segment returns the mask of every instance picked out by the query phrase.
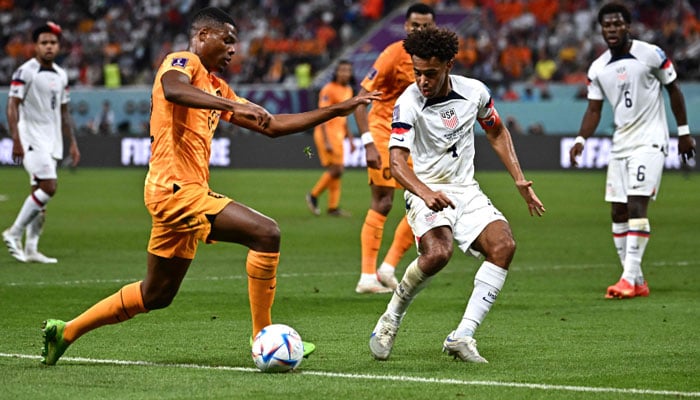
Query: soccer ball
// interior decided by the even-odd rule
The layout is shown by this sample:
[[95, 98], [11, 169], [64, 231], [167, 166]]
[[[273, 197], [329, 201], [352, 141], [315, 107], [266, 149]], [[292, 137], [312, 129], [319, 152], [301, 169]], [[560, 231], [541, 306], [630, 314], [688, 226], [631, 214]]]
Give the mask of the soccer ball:
[[272, 324], [262, 329], [255, 337], [252, 348], [252, 357], [254, 362], [259, 369], [264, 372], [286, 372], [294, 369], [300, 365], [303, 358], [304, 348], [302, 340], [300, 336], [295, 329], [283, 324]]

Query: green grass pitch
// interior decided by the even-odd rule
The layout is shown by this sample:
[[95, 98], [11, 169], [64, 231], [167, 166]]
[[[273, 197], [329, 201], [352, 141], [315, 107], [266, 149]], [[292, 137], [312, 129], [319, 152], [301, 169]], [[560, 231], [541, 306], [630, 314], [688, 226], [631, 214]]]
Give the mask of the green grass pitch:
[[[273, 311], [274, 322], [290, 324], [318, 349], [294, 374], [261, 374], [254, 369], [247, 344], [251, 329], [244, 267], [245, 247], [226, 243], [202, 246], [178, 295], [170, 307], [88, 333], [71, 347], [55, 368], [39, 365], [40, 322], [47, 317], [69, 319], [124, 285], [144, 277], [150, 219], [142, 203], [143, 169], [81, 169], [60, 171], [58, 194], [48, 206], [47, 223], [40, 247], [45, 254], [59, 258], [59, 265], [20, 264], [0, 250], [0, 303], [1, 307], [0, 384], [1, 398], [248, 399], [296, 398], [301, 399], [651, 399], [700, 397], [700, 280], [697, 242], [700, 223], [700, 176], [666, 172], [658, 201], [650, 206], [651, 239], [643, 262], [652, 296], [623, 301], [603, 299], [605, 288], [619, 279], [620, 271], [610, 233], [609, 206], [603, 201], [604, 173], [577, 171], [551, 172], [526, 171], [548, 212], [544, 218], [531, 217], [506, 172], [477, 173], [482, 188], [510, 220], [518, 247], [504, 290], [476, 336], [481, 352], [491, 363], [478, 365], [455, 362], [440, 351], [442, 342], [461, 318], [479, 261], [459, 253], [410, 307], [389, 361], [376, 362], [366, 346], [372, 329], [390, 296], [354, 294], [360, 263], [359, 233], [370, 198], [364, 170], [348, 170], [343, 181], [342, 206], [354, 214], [347, 220], [309, 214], [303, 198], [322, 171], [212, 170], [211, 187], [278, 220], [283, 236], [277, 295]], [[10, 226], [28, 190], [28, 179], [22, 168], [0, 168], [0, 228]], [[404, 207], [398, 195], [385, 232], [382, 256]], [[399, 266], [400, 273], [415, 255], [412, 249]], [[326, 196], [320, 203], [325, 213]]]

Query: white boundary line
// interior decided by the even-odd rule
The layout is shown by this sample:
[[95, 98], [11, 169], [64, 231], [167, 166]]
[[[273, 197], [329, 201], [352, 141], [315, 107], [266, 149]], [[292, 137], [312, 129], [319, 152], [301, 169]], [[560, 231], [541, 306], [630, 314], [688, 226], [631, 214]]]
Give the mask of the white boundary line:
[[[134, 282], [143, 279], [143, 276], [131, 278], [97, 279], [89, 279], [66, 281], [45, 281], [23, 282], [0, 282], [0, 286], [12, 287], [49, 286], [66, 286], [100, 284], [114, 284]], [[584, 269], [610, 268], [610, 264], [563, 264], [561, 265], [515, 265], [514, 271], [566, 270], [571, 269], [579, 270]], [[298, 278], [328, 276], [355, 276], [357, 272], [315, 272], [311, 273], [282, 273], [278, 274], [278, 278]], [[239, 275], [220, 276], [200, 277], [184, 278], [189, 281], [220, 281], [239, 280], [246, 279], [246, 274]], [[647, 266], [665, 267], [669, 267], [697, 265], [697, 261], [678, 261], [673, 263], [663, 262], [656, 262], [648, 263]], [[461, 273], [459, 269], [451, 268], [453, 269], [441, 271], [441, 275], [457, 273]]]
[[[431, 378], [395, 375], [379, 375], [340, 373], [316, 371], [299, 371], [299, 375], [317, 376], [331, 378], [418, 383], [428, 383], [444, 385], [483, 386], [530, 389], [555, 391], [629, 394], [686, 397], [700, 397], [700, 392], [690, 392], [670, 390], [661, 390], [628, 388], [598, 387], [511, 382], [467, 380], [440, 378]], [[258, 369], [239, 367], [202, 365], [198, 364], [173, 364], [144, 361], [112, 360], [75, 357], [63, 357], [61, 361], [66, 361], [96, 364], [108, 364], [126, 366], [137, 366], [204, 370], [225, 371], [249, 373], [259, 373]], [[40, 360], [40, 356], [21, 354], [0, 353], [0, 357]]]

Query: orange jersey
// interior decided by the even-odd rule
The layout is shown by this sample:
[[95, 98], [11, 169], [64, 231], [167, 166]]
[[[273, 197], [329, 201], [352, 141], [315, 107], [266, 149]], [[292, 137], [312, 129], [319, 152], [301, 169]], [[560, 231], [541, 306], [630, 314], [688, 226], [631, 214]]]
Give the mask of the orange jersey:
[[[333, 105], [342, 102], [351, 98], [353, 94], [352, 86], [346, 85], [341, 85], [335, 82], [330, 82], [324, 86], [319, 93], [319, 99], [318, 106], [319, 108]], [[340, 136], [341, 140], [347, 135], [347, 117], [343, 116], [341, 117], [337, 117], [315, 127], [315, 135], [323, 133], [321, 127], [323, 126], [328, 134]]]
[[385, 136], [387, 141], [390, 134], [390, 127], [395, 101], [406, 88], [415, 81], [411, 56], [403, 49], [403, 41], [397, 41], [387, 47], [379, 56], [366, 76], [360, 84], [366, 91], [382, 91], [382, 101], [374, 101], [368, 115], [369, 129], [377, 142], [378, 135]]
[[173, 185], [183, 186], [189, 184], [195, 184], [208, 188], [211, 141], [220, 118], [227, 120], [231, 119], [231, 113], [218, 110], [200, 109], [178, 105], [165, 99], [161, 78], [165, 72], [175, 70], [188, 76], [192, 85], [208, 93], [243, 103], [248, 101], [237, 96], [225, 81], [207, 71], [196, 54], [188, 51], [170, 53], [162, 63], [156, 75], [152, 90], [150, 127], [151, 137], [151, 157], [145, 183], [145, 200], [147, 204], [162, 201], [173, 193]]

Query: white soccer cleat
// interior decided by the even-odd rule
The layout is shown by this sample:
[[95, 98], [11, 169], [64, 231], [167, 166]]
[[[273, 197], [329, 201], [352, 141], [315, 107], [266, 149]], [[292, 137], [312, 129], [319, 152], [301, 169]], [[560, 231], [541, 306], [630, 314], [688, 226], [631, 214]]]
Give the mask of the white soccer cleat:
[[21, 262], [26, 262], [26, 256], [23, 250], [21, 241], [21, 237], [14, 236], [10, 232], [9, 228], [2, 232], [3, 241], [5, 244], [11, 256]]
[[390, 293], [393, 292], [393, 289], [382, 285], [377, 279], [373, 281], [363, 282], [364, 281], [359, 281], [355, 289], [356, 293], [363, 294], [371, 293], [374, 294]]
[[386, 268], [380, 268], [377, 272], [377, 277], [380, 283], [384, 286], [389, 288], [393, 290], [398, 286], [398, 282], [394, 274], [394, 269]]
[[392, 320], [388, 313], [384, 313], [378, 321], [370, 337], [369, 346], [372, 354], [375, 359], [384, 361], [388, 359], [392, 349], [394, 340], [398, 331], [399, 325]]
[[468, 336], [456, 338], [454, 335], [455, 331], [452, 331], [445, 340], [443, 344], [443, 352], [448, 352], [448, 354], [467, 362], [480, 363], [488, 363], [488, 361], [479, 354], [476, 345], [476, 340], [472, 337]]
[[46, 264], [54, 264], [58, 262], [56, 258], [49, 257], [37, 251], [35, 252], [29, 252], [25, 254], [25, 255], [26, 262], [32, 262]]

